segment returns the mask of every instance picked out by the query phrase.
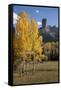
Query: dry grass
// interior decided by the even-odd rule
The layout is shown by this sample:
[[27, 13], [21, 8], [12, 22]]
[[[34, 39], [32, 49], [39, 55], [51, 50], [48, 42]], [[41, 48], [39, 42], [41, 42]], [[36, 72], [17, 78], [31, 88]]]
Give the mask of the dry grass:
[[36, 69], [34, 73], [32, 70], [33, 69], [29, 69], [33, 67], [31, 63], [29, 67], [29, 63], [27, 66], [27, 71], [23, 72], [25, 73], [20, 74], [19, 72], [17, 73], [13, 73], [13, 84], [15, 85], [22, 84], [26, 84], [39, 83], [43, 83], [54, 82], [58, 82], [58, 61], [51, 61], [47, 62], [49, 61], [45, 62], [36, 64], [35, 62], [35, 68], [36, 66], [35, 70]]

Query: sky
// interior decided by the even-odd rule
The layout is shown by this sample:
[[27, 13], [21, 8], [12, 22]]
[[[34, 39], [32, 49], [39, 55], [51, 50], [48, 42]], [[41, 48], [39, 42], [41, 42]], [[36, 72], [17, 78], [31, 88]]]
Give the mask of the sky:
[[[54, 25], [58, 27], [58, 8], [49, 8], [49, 7], [43, 7], [41, 6], [41, 7], [34, 7], [35, 6], [31, 7], [31, 6], [17, 6], [17, 5], [15, 5], [13, 6], [13, 12], [16, 20], [17, 19], [19, 13], [24, 11], [27, 12], [29, 15], [30, 16], [30, 19], [34, 18], [38, 22], [38, 25], [41, 25], [42, 24], [42, 19], [45, 18], [47, 19], [47, 25], [55, 26]], [[14, 20], [14, 21], [16, 21]], [[14, 23], [15, 23], [15, 22]]]

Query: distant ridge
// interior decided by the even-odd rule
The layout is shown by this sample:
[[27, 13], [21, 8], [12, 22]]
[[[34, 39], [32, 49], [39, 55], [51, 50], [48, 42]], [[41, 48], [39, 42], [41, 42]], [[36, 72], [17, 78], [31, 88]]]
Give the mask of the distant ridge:
[[46, 42], [58, 41], [58, 36], [59, 38], [58, 33], [58, 28], [55, 26], [51, 27], [53, 26], [49, 26], [50, 30], [51, 31], [47, 32], [45, 31], [44, 35], [42, 32], [42, 27], [39, 28], [39, 35], [42, 35], [43, 37], [43, 41]]

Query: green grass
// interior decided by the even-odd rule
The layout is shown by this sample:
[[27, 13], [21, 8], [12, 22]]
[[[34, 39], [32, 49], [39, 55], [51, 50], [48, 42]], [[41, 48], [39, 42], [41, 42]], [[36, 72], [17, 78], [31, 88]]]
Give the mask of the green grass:
[[[22, 73], [22, 76], [19, 72], [13, 73], [13, 84], [15, 85], [22, 84], [26, 84], [39, 83], [43, 83], [54, 82], [58, 82], [58, 61], [46, 61], [48, 62], [38, 63], [39, 64], [35, 63], [35, 72], [32, 72], [32, 69], [33, 65], [31, 64], [29, 65], [28, 63], [27, 68], [27, 72]], [[26, 69], [25, 68], [25, 70], [26, 70]]]

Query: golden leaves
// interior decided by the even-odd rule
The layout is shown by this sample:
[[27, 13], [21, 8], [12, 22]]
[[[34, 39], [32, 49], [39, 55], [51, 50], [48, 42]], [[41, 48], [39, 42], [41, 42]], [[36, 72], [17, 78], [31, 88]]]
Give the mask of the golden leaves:
[[[14, 35], [14, 44], [13, 44], [15, 48], [19, 48], [21, 53], [24, 52], [26, 53], [27, 51], [36, 51], [36, 52], [39, 52], [41, 55], [43, 50], [42, 50], [42, 36], [40, 36], [38, 35], [38, 25], [37, 22], [34, 19], [30, 20], [29, 15], [26, 12], [23, 12], [19, 14], [20, 18], [18, 18], [17, 24], [16, 24], [16, 31], [17, 33]], [[18, 34], [18, 35], [17, 35]], [[16, 35], [17, 35], [17, 36]]]

